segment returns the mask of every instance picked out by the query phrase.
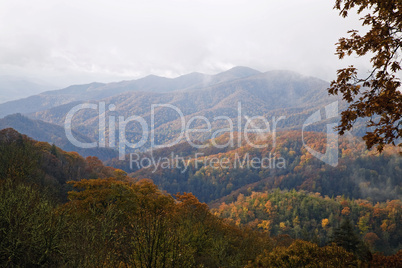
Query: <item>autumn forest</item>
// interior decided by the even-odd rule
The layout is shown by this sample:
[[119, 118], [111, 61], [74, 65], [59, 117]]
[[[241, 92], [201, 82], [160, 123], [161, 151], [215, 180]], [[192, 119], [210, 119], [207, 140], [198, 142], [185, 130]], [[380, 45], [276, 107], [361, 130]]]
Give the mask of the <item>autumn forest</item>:
[[[126, 171], [105, 166], [95, 157], [83, 158], [75, 153], [68, 153], [47, 143], [35, 141], [11, 129], [0, 131], [1, 182], [0, 187], [0, 228], [2, 238], [0, 244], [1, 266], [97, 267], [101, 266], [116, 267], [284, 267], [315, 265], [319, 267], [344, 267], [368, 265], [382, 265], [386, 267], [399, 267], [401, 258], [402, 222], [402, 204], [400, 199], [391, 200], [379, 195], [376, 201], [361, 198], [360, 194], [352, 190], [346, 195], [328, 195], [324, 187], [311, 188], [279, 183], [291, 178], [292, 174], [278, 174], [277, 179], [259, 184], [244, 182], [246, 187], [239, 187], [237, 196], [224, 196], [220, 199], [200, 196], [205, 200], [214, 200], [208, 206], [191, 193], [183, 191], [176, 193], [158, 187], [149, 179], [127, 175]], [[350, 152], [342, 149], [362, 174], [377, 165], [392, 167], [385, 170], [400, 171], [401, 161], [390, 148], [387, 154], [380, 156], [374, 152], [356, 153], [359, 148], [355, 146]], [[396, 195], [400, 195], [400, 180], [378, 168], [381, 177], [390, 178]], [[292, 143], [292, 136], [285, 136], [288, 143], [281, 144], [281, 152], [295, 152], [301, 149], [287, 146]], [[240, 171], [228, 169], [225, 176], [217, 174], [212, 179], [236, 177]], [[306, 183], [320, 185], [327, 181], [326, 177], [322, 177]], [[308, 173], [325, 172], [322, 167], [312, 165]], [[361, 182], [360, 188], [367, 190], [375, 181]], [[220, 184], [227, 188], [230, 180], [219, 179]], [[293, 167], [300, 173], [304, 168], [299, 164]], [[305, 156], [294, 156], [301, 161], [308, 161]], [[186, 187], [196, 187], [191, 178]]]

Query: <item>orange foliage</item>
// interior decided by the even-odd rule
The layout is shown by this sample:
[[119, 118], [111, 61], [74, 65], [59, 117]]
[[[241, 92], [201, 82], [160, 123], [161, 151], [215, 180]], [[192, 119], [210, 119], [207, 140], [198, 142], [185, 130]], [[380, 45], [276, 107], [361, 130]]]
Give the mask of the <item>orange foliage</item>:
[[342, 215], [348, 216], [349, 214], [350, 216], [350, 208], [348, 207], [344, 207], [342, 211], [341, 210]]

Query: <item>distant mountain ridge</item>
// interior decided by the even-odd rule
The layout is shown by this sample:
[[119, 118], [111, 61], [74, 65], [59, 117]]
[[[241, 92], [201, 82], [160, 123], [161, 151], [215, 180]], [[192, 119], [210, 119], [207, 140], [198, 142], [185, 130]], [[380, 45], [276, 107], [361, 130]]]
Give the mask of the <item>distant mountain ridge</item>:
[[0, 75], [0, 104], [10, 101], [19, 99], [46, 91], [51, 90], [57, 88], [53, 86], [40, 81], [33, 80], [28, 78], [11, 76], [4, 75]]
[[[105, 117], [112, 115], [128, 117], [134, 115], [144, 118], [149, 127], [151, 123], [151, 104], [167, 104], [177, 108], [184, 114], [186, 122], [196, 116], [202, 116], [210, 121], [213, 130], [221, 128], [225, 122], [213, 119], [219, 116], [225, 116], [233, 121], [234, 125], [237, 125], [238, 115], [238, 105], [241, 104], [242, 113], [241, 124], [245, 125], [246, 117], [263, 116], [272, 122], [274, 115], [277, 119], [281, 116], [287, 117], [277, 125], [282, 129], [299, 129], [308, 116], [334, 101], [338, 101], [338, 97], [329, 97], [326, 91], [328, 83], [316, 78], [306, 77], [290, 71], [272, 71], [264, 73], [255, 73], [249, 77], [250, 71], [240, 78], [218, 83], [214, 82], [208, 86], [196, 90], [192, 88], [163, 93], [151, 92], [128, 92], [97, 100], [97, 102], [104, 102], [107, 107], [110, 103], [116, 106], [115, 112], [106, 111]], [[180, 132], [181, 120], [176, 112], [171, 109], [161, 108], [155, 110], [155, 133], [161, 144], [174, 140]], [[77, 112], [74, 117], [73, 124], [76, 130], [91, 138], [96, 138], [96, 131], [99, 119], [98, 111], [85, 109]], [[68, 113], [73, 107], [87, 101], [78, 101], [57, 106], [47, 110], [29, 114], [33, 118], [38, 119], [62, 126]], [[129, 140], [137, 140], [142, 131], [138, 126], [131, 126], [125, 131]], [[232, 71], [218, 75], [220, 80], [232, 75]], [[207, 134], [195, 138], [201, 140], [208, 139]], [[206, 127], [201, 121], [196, 127]], [[316, 130], [326, 130], [325, 124]], [[234, 69], [237, 77], [239, 78], [238, 69]]]
[[[11, 128], [38, 141], [54, 144], [65, 151], [74, 151], [85, 157], [91, 156], [95, 156], [102, 160], [110, 159], [112, 157], [117, 157], [117, 152], [109, 148], [95, 148], [87, 149], [79, 148], [70, 143], [66, 136], [64, 128], [60, 126], [39, 120], [34, 120], [19, 114], [12, 115], [9, 115], [4, 118], [0, 119], [0, 130], [4, 129]], [[93, 140], [74, 130], [73, 134], [76, 139], [82, 142], [93, 142]]]
[[81, 85], [73, 85], [63, 89], [43, 92], [43, 93], [25, 98], [0, 104], [0, 118], [10, 114], [19, 113], [32, 113], [45, 110], [54, 107], [76, 101], [86, 101], [102, 99], [126, 92], [153, 92], [162, 93], [187, 89], [196, 89], [215, 84], [235, 79], [242, 78], [260, 73], [260, 72], [247, 67], [235, 67], [230, 70], [214, 75], [209, 75], [198, 73], [192, 73], [175, 78], [168, 78], [151, 75], [136, 80], [116, 82], [106, 84], [97, 82]]
[[[337, 96], [328, 96], [327, 90], [329, 83], [317, 78], [305, 76], [294, 72], [277, 70], [263, 73], [246, 67], [236, 67], [215, 75], [192, 73], [172, 79], [152, 75], [136, 80], [105, 84], [99, 83], [72, 86], [59, 90], [46, 92], [32, 97], [0, 105], [0, 110], [3, 115], [14, 111], [34, 119], [64, 127], [66, 116], [73, 107], [84, 103], [105, 104], [106, 109], [104, 117], [115, 116], [114, 131], [116, 149], [119, 142], [119, 121], [121, 117], [125, 119], [135, 115], [144, 119], [147, 125], [145, 131], [139, 124], [129, 123], [125, 131], [126, 139], [132, 143], [139, 142], [143, 133], [151, 131], [151, 120], [154, 115], [155, 141], [157, 145], [170, 143], [178, 138], [182, 130], [182, 120], [188, 122], [193, 118], [205, 118], [194, 122], [191, 127], [204, 129], [209, 126], [205, 120], [209, 121], [211, 128], [209, 132], [191, 134], [193, 140], [203, 141], [209, 139], [214, 132], [228, 126], [230, 120], [233, 126], [244, 128], [250, 117], [263, 117], [268, 121], [270, 130], [274, 131], [274, 126], [279, 130], [300, 130], [308, 117], [332, 103], [338, 102], [339, 112], [347, 105]], [[99, 136], [99, 122], [101, 118], [97, 109], [81, 109], [74, 114], [72, 122], [73, 129], [90, 140], [97, 140]], [[320, 121], [310, 126], [308, 131], [326, 131], [328, 122], [336, 122], [339, 118], [324, 118]], [[106, 122], [106, 145], [113, 132], [113, 128]], [[41, 137], [33, 133], [25, 132], [37, 139], [52, 142], [45, 134]], [[139, 150], [147, 150], [153, 144], [148, 140]], [[56, 136], [63, 135], [60, 140], [65, 140], [65, 133], [58, 129]], [[157, 107], [153, 110], [150, 108], [158, 104], [166, 105], [170, 107]], [[57, 145], [67, 150], [65, 142]], [[90, 155], [84, 149], [83, 155]], [[109, 110], [109, 105], [113, 105], [114, 109]], [[27, 131], [19, 127], [18, 131]], [[182, 113], [183, 119], [177, 112]]]

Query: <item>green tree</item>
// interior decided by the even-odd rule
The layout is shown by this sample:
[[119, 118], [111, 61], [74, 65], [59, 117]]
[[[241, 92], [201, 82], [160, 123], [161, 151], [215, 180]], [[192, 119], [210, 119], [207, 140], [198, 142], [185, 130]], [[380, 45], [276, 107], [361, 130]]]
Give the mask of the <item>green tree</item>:
[[53, 143], [50, 150], [51, 154], [57, 157], [58, 153], [57, 152], [57, 148], [54, 143]]
[[333, 239], [332, 237], [332, 242], [339, 246], [344, 248], [349, 252], [356, 254], [360, 259], [365, 260], [371, 260], [371, 254], [367, 247], [355, 232], [352, 225], [351, 221], [348, 219], [344, 219], [341, 223], [340, 227], [335, 229]]
[[358, 14], [366, 14], [361, 20], [363, 26], [369, 27], [368, 31], [362, 35], [356, 30], [349, 31], [350, 36], [346, 38], [340, 38], [337, 44], [336, 54], [341, 59], [354, 53], [359, 56], [371, 55], [372, 71], [367, 77], [359, 77], [357, 69], [353, 65], [337, 71], [338, 78], [331, 83], [329, 94], [341, 94], [344, 100], [351, 104], [342, 114], [341, 123], [338, 130], [341, 135], [346, 131], [351, 129], [358, 118], [370, 118], [366, 125], [372, 129], [365, 134], [364, 139], [368, 148], [378, 144], [377, 150], [382, 151], [385, 144], [395, 144], [398, 138], [402, 138], [402, 95], [399, 89], [401, 84], [397, 74], [401, 69], [402, 43], [402, 2], [398, 0], [336, 0], [335, 9], [339, 10], [341, 16], [347, 17], [350, 11], [355, 7]]

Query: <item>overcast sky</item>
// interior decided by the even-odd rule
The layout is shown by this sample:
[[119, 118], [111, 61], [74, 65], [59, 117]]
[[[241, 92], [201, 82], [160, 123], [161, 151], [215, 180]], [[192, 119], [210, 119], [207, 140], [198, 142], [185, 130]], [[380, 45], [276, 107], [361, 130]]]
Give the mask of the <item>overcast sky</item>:
[[[34, 0], [0, 0], [0, 75], [14, 75], [42, 80], [61, 87], [73, 84], [86, 83], [94, 81], [106, 82], [139, 78], [149, 74], [173, 77], [195, 71], [212, 74], [240, 65], [263, 71], [278, 69], [286, 69], [321, 78], [328, 81], [335, 78], [336, 70], [347, 65], [352, 61], [339, 61], [335, 55], [335, 44], [340, 36], [345, 36], [347, 30], [359, 27], [358, 17], [354, 16], [344, 19], [338, 16], [338, 12], [332, 9], [335, 0], [157, 0], [136, 1], [74, 0], [62, 1]], [[366, 67], [362, 62], [358, 67]]]

